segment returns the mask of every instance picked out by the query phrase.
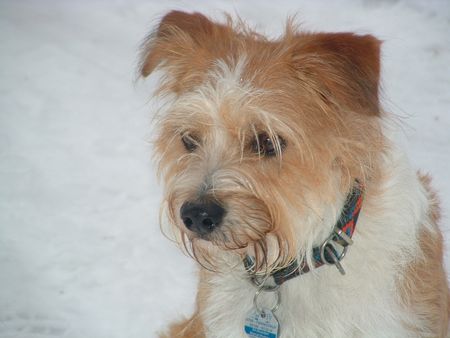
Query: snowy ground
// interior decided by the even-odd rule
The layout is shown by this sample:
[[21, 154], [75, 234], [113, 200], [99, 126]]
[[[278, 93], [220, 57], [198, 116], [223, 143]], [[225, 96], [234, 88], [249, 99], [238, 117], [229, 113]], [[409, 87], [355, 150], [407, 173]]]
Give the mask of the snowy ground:
[[132, 82], [138, 43], [161, 15], [168, 9], [200, 10], [220, 19], [222, 11], [237, 12], [262, 31], [272, 35], [281, 32], [285, 16], [297, 12], [306, 29], [372, 33], [384, 40], [383, 53], [383, 84], [386, 107], [400, 116], [402, 138], [415, 166], [433, 174], [442, 198], [444, 213], [444, 230], [448, 241], [450, 236], [450, 5], [444, 1], [275, 1], [242, 0], [226, 1], [153, 1], [149, 0], [79, 1], [0, 1], [0, 319], [0, 337], [135, 338], [152, 337], [169, 319], [191, 312], [195, 289], [194, 265], [160, 234], [157, 219], [161, 189], [155, 180], [150, 157], [150, 124], [152, 104], [147, 102], [155, 79], [134, 86]]

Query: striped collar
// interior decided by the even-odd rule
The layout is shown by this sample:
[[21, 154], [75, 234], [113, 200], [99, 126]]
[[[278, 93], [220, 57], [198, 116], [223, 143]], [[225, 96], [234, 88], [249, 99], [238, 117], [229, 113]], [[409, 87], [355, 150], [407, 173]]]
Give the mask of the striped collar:
[[[330, 235], [320, 246], [314, 247], [312, 253], [314, 268], [317, 268], [323, 265], [335, 265], [341, 274], [346, 274], [340, 262], [344, 257], [349, 246], [353, 244], [352, 238], [361, 208], [363, 199], [363, 186], [357, 179], [351, 191], [348, 195], [340, 216]], [[275, 271], [271, 275], [276, 286], [278, 286], [289, 280], [306, 273], [312, 269], [304, 259], [300, 264], [297, 259], [286, 267]], [[267, 276], [259, 278], [254, 274], [254, 267], [255, 263], [253, 258], [247, 255], [244, 259], [244, 264], [245, 268], [250, 275], [253, 283], [259, 287], [264, 287]]]

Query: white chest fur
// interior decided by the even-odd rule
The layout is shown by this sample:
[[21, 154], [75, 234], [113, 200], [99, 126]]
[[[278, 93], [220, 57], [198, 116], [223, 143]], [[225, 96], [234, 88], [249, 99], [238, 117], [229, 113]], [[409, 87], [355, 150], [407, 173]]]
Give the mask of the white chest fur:
[[[427, 199], [415, 173], [411, 169], [404, 158], [393, 156], [388, 159], [389, 175], [383, 183], [383, 195], [375, 201], [367, 200], [363, 206], [354, 237], [354, 244], [349, 250], [343, 262], [347, 274], [343, 277], [334, 266], [324, 266], [287, 282], [280, 287], [281, 305], [275, 314], [280, 322], [280, 338], [321, 337], [387, 337], [397, 338], [410, 336], [402, 324], [411, 320], [410, 315], [397, 305], [396, 281], [404, 265], [414, 258], [417, 248], [416, 234], [424, 219], [427, 208]], [[226, 274], [217, 274], [211, 281], [211, 293], [202, 314], [208, 338], [232, 338], [247, 337], [243, 330], [245, 317], [253, 309], [253, 299], [256, 289], [248, 280], [243, 269]]]

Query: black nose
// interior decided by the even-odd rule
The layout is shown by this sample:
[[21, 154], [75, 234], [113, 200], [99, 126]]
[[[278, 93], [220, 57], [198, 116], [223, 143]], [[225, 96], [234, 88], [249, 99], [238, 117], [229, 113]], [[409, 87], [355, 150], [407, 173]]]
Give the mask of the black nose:
[[180, 215], [183, 222], [188, 229], [199, 234], [204, 235], [209, 233], [213, 231], [222, 221], [225, 211], [221, 206], [213, 202], [199, 203], [187, 202], [182, 205], [180, 212]]

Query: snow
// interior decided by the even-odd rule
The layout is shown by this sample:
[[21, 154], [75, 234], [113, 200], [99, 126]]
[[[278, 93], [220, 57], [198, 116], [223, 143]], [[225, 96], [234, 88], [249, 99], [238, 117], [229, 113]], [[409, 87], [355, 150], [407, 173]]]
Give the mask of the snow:
[[295, 13], [305, 29], [371, 33], [383, 39], [383, 81], [385, 107], [398, 116], [393, 122], [414, 166], [432, 174], [441, 197], [444, 214], [443, 225], [448, 249], [450, 238], [450, 38], [450, 4], [445, 1], [298, 1], [263, 2], [255, 0], [175, 1], [127, 0], [64, 1], [2, 0], [0, 4], [0, 289], [0, 337], [133, 338], [154, 337], [170, 320], [192, 312], [195, 293], [195, 265], [159, 232], [158, 213], [161, 189], [156, 180], [151, 159], [151, 119], [154, 106], [149, 97], [156, 78], [133, 84], [137, 52], [140, 41], [168, 9], [200, 10], [220, 20], [224, 11], [238, 14], [262, 32], [275, 36], [282, 31], [285, 18]]

